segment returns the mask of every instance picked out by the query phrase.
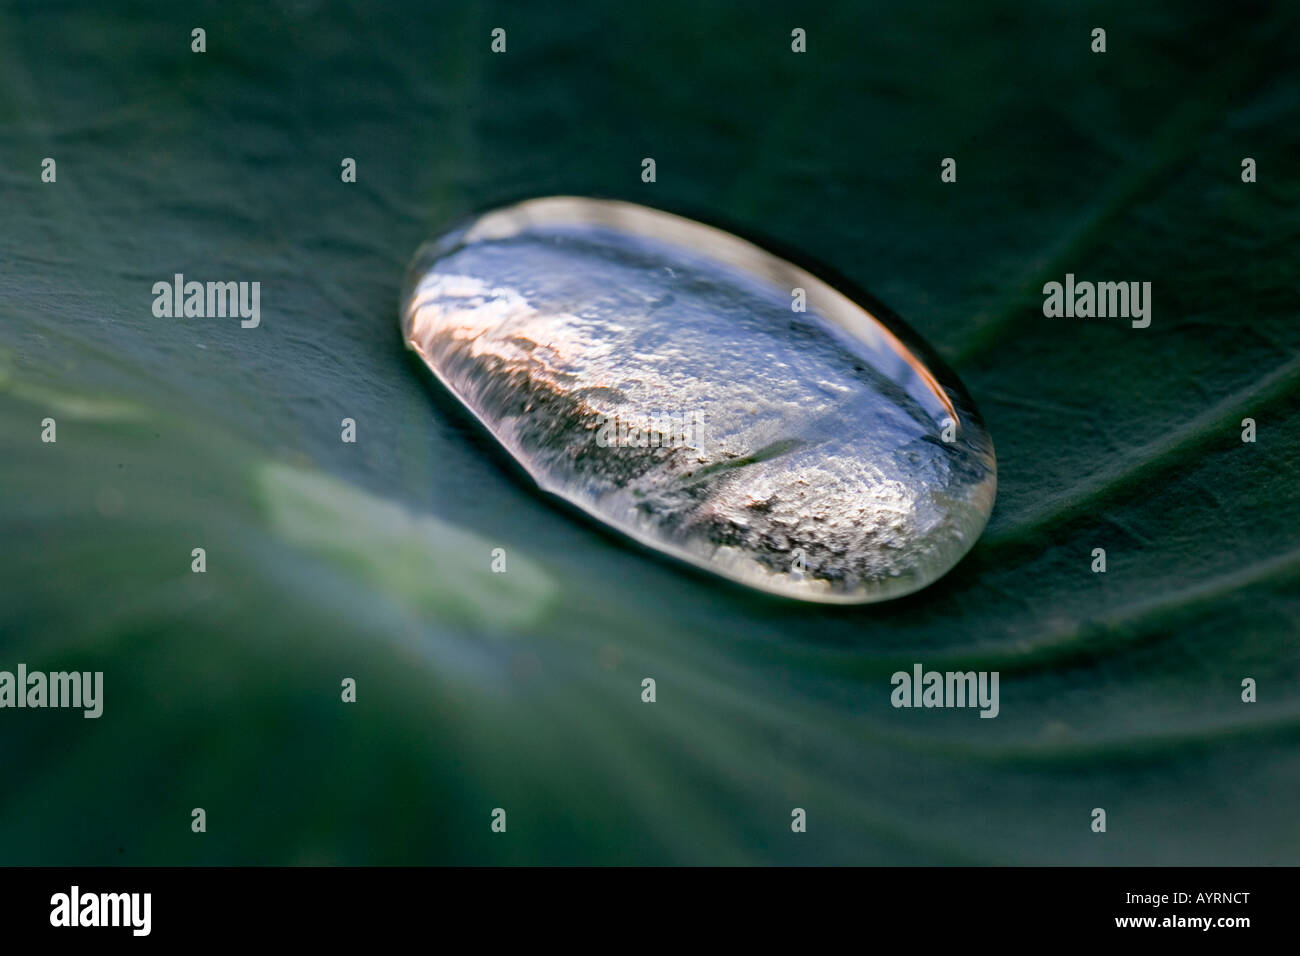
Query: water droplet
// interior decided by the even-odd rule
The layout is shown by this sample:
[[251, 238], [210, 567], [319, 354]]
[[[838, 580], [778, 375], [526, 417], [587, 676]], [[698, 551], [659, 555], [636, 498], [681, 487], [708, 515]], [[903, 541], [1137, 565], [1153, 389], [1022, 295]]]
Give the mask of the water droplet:
[[677, 216], [628, 203], [553, 196], [492, 211], [421, 248], [404, 295], [403, 330], [408, 345], [541, 487], [648, 547], [763, 591], [811, 601], [866, 604], [916, 591], [947, 572], [973, 545], [992, 511], [997, 476], [992, 443], [962, 385], [895, 318], [860, 294], [857, 302], [808, 272], [729, 233]]

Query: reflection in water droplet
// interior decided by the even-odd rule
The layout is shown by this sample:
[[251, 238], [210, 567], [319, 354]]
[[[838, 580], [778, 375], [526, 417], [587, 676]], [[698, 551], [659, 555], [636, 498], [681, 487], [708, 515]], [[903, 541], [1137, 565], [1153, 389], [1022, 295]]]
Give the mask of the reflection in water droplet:
[[645, 545], [760, 590], [811, 601], [865, 603], [910, 593], [942, 576], [974, 544], [991, 511], [997, 481], [992, 443], [963, 387], [949, 371], [925, 363], [902, 341], [905, 331], [805, 271], [737, 237], [697, 222], [628, 203], [558, 197], [530, 201], [488, 213], [419, 250], [409, 279], [402, 315], [406, 343], [543, 488]]

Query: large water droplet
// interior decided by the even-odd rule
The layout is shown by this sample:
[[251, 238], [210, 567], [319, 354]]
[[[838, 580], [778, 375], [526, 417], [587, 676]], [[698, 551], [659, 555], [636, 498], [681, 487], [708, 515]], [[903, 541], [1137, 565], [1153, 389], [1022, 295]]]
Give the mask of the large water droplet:
[[987, 521], [996, 492], [993, 445], [961, 383], [934, 360], [923, 361], [905, 328], [878, 306], [859, 304], [801, 268], [714, 227], [628, 203], [554, 196], [490, 212], [419, 250], [402, 306], [406, 343], [544, 489], [645, 545], [760, 590], [816, 602], [865, 603], [903, 595], [937, 580], [972, 546]]

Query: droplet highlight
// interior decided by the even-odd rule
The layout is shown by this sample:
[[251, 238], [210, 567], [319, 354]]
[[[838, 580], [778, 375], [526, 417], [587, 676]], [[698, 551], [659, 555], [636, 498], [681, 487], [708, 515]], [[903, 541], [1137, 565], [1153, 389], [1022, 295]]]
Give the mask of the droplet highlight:
[[401, 314], [405, 340], [436, 376], [542, 488], [645, 546], [761, 591], [818, 603], [869, 603], [908, 594], [939, 579], [972, 547], [988, 520], [997, 488], [993, 444], [966, 390], [897, 319], [861, 295], [851, 298], [811, 273], [730, 233], [679, 216], [624, 202], [552, 196], [491, 211], [420, 248], [408, 278]]

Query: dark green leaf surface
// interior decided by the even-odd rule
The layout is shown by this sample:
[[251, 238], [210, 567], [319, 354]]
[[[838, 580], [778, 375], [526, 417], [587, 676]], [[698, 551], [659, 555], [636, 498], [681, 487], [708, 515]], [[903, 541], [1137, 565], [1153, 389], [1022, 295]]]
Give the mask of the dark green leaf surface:
[[[0, 863], [1297, 863], [1295, 797], [1300, 780], [1300, 295], [1300, 84], [1293, 5], [921, 3], [871, 11], [851, 2], [795, 14], [778, 5], [587, 7], [554, 19], [532, 5], [336, 6], [311, 3], [97, 6], [31, 2], [0, 6], [0, 668], [103, 670], [105, 713], [0, 710]], [[419, 242], [461, 215], [524, 195], [610, 195], [721, 221], [795, 249], [876, 292], [957, 369], [985, 415], [999, 452], [1000, 499], [984, 539], [947, 579], [898, 603], [850, 610], [788, 604], [737, 590], [631, 549], [536, 496], [401, 351], [396, 308], [405, 263]], [[1001, 714], [891, 708], [889, 675], [912, 665], [1001, 671]], [[1153, 282], [1153, 324], [1042, 317], [1041, 285], [1065, 276]], [[262, 282], [262, 323], [153, 317], [151, 285], [179, 272], [192, 279]], [[508, 54], [488, 53], [492, 27], [508, 28]], [[1089, 53], [1089, 30], [1107, 27], [1109, 53]], [[808, 29], [809, 53], [789, 53], [791, 27]], [[958, 158], [958, 184], [939, 182], [941, 157]], [[207, 28], [208, 53], [189, 53], [191, 27]], [[489, 832], [493, 807], [509, 810], [508, 835]], [[358, 679], [358, 703], [339, 703], [342, 677]], [[508, 574], [489, 573], [493, 547], [508, 550]], [[190, 808], [207, 809], [208, 833], [190, 833]], [[640, 182], [641, 157], [657, 158], [658, 183]], [[190, 549], [207, 548], [207, 574], [190, 573]], [[1089, 832], [1091, 808], [1107, 809], [1108, 833]], [[1259, 183], [1240, 182], [1243, 156], [1258, 160]], [[808, 833], [789, 832], [794, 806], [808, 809]], [[357, 158], [358, 183], [340, 182], [342, 157]], [[358, 443], [339, 442], [341, 418], [357, 420]], [[58, 183], [40, 183], [43, 157], [57, 158]], [[58, 420], [58, 443], [39, 441], [44, 416]], [[658, 703], [640, 703], [644, 676], [658, 681]], [[1089, 572], [1093, 547], [1108, 552], [1107, 574]], [[1258, 442], [1240, 442], [1241, 418], [1258, 421]], [[1246, 676], [1259, 681], [1259, 703], [1240, 702]]]

